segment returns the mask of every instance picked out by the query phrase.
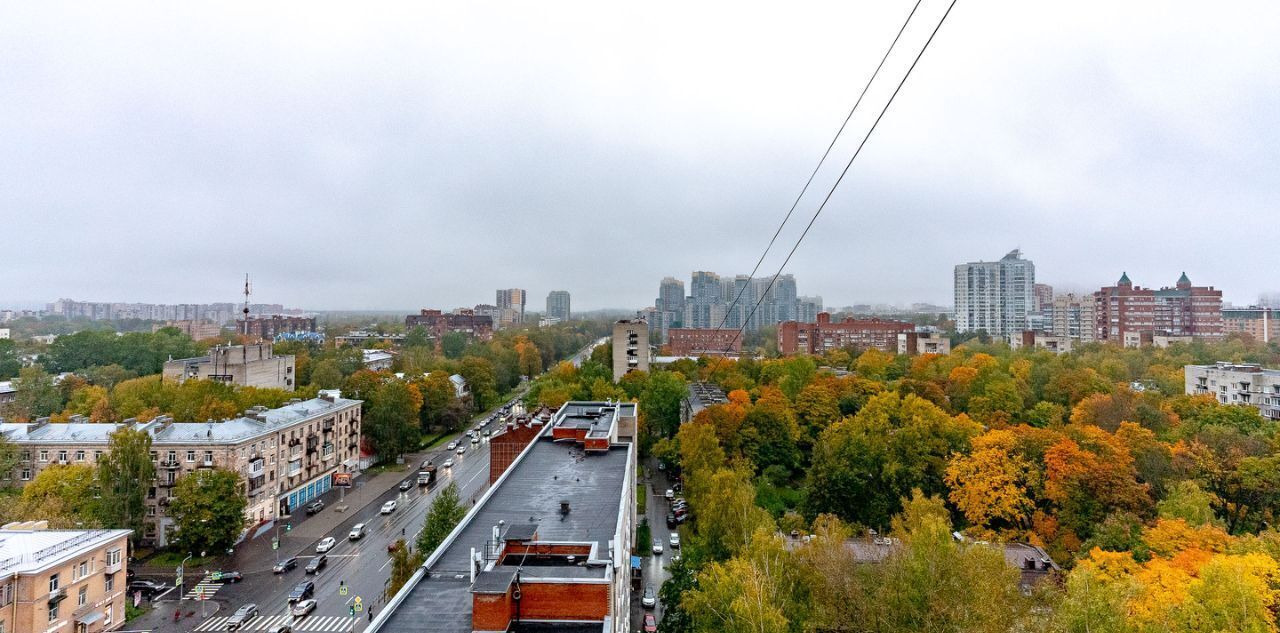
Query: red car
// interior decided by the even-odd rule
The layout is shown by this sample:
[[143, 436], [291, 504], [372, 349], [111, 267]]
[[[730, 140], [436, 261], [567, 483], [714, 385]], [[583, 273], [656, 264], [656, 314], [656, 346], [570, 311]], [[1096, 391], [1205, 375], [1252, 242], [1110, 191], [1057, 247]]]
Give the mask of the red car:
[[644, 633], [656, 633], [657, 629], [656, 620], [653, 614], [645, 614], [643, 628]]

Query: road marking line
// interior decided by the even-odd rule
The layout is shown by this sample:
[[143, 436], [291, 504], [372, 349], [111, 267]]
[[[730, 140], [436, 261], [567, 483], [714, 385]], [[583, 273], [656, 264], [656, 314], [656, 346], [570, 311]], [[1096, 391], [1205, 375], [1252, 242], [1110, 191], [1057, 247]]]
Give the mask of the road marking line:
[[225, 624], [225, 622], [229, 620], [229, 616], [219, 616], [206, 621], [195, 628], [196, 631], [212, 630], [220, 627]]

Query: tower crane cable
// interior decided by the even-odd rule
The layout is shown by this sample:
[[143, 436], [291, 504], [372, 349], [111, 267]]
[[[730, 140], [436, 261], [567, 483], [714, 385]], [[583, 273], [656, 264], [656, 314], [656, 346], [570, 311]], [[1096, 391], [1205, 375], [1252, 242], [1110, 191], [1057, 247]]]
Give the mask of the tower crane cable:
[[[764, 260], [823, 165], [868, 91], [894, 49], [903, 33], [923, 0], [917, 0], [915, 4], [887, 49], [836, 133], [808, 178], [801, 191], [782, 220], [748, 277], [753, 279]], [[721, 322], [716, 329], [724, 328], [729, 316], [747, 288], [745, 284], [738, 292], [734, 299], [726, 309]]]
[[778, 270], [772, 277], [765, 290], [726, 347], [725, 354], [730, 353], [733, 346], [768, 293], [824, 209], [882, 119], [954, 7], [956, 0], [951, 0], [950, 4], [913, 61], [855, 151], [815, 212]]

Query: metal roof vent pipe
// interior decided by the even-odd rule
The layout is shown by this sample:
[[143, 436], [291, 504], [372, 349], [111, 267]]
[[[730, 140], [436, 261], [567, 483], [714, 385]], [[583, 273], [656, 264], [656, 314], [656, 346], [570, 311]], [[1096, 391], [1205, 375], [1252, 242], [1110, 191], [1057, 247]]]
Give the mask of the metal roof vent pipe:
[[570, 502], [567, 500], [561, 500], [559, 513], [561, 514], [562, 518], [566, 516], [570, 513]]

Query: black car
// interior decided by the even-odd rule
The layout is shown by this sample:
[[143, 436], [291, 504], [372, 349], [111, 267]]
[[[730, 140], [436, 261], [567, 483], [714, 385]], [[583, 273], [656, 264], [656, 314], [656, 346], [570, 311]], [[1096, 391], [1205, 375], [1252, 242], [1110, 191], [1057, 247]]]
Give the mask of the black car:
[[314, 594], [314, 583], [311, 581], [304, 581], [297, 584], [290, 593], [287, 600], [292, 603], [309, 598]]
[[278, 561], [272, 568], [273, 573], [277, 574], [281, 574], [293, 569], [296, 568], [298, 561], [296, 557], [291, 557]]
[[400, 482], [399, 487], [399, 491], [407, 491], [411, 489], [412, 483], [408, 480]]
[[305, 573], [310, 574], [315, 574], [327, 564], [327, 556], [324, 554], [320, 554], [311, 560], [305, 567]]
[[668, 528], [673, 528], [677, 526], [679, 522], [674, 512], [669, 511], [666, 516], [666, 523]]
[[214, 575], [214, 582], [233, 583], [238, 583], [243, 580], [243, 576], [241, 572], [235, 571], [231, 571], [227, 572], [219, 572]]
[[325, 506], [323, 500], [317, 500], [312, 503], [306, 506], [305, 510], [307, 515], [312, 515], [317, 513], [321, 511]]
[[129, 593], [141, 592], [144, 596], [150, 596], [165, 590], [169, 587], [161, 582], [147, 580], [135, 580], [129, 583]]

